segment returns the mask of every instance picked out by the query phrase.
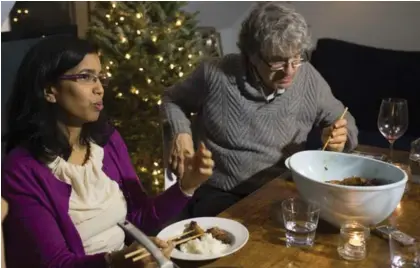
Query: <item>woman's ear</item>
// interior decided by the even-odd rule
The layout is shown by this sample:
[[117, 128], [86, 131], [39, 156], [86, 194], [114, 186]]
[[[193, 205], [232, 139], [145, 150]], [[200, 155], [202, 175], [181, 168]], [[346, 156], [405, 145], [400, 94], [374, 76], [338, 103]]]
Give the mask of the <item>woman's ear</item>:
[[57, 92], [55, 88], [51, 86], [44, 88], [44, 96], [46, 100], [47, 101], [51, 103], [56, 103], [56, 96], [55, 98], [56, 92]]

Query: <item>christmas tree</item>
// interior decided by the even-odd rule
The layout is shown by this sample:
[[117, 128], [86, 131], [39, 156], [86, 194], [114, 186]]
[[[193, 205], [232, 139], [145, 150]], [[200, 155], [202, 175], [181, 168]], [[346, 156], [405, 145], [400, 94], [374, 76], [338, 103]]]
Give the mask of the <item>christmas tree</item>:
[[101, 59], [104, 70], [110, 79], [105, 95], [105, 105], [107, 113], [125, 140], [134, 166], [138, 174], [149, 193], [157, 193], [163, 189], [163, 149], [161, 120], [159, 110], [162, 94], [164, 89], [178, 82], [190, 73], [205, 54], [195, 18], [197, 14], [190, 14], [181, 9], [187, 3], [174, 1], [168, 2], [102, 2], [98, 1], [91, 13], [91, 21], [87, 35], [89, 39], [98, 45]]

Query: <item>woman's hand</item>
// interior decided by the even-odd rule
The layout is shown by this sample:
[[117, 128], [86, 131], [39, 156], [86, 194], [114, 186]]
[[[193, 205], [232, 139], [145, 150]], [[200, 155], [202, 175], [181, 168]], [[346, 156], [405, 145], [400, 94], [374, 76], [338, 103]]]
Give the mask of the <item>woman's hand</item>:
[[[157, 266], [152, 256], [150, 255], [139, 260], [134, 263], [132, 259], [149, 251], [146, 250], [134, 256], [129, 258], [125, 258], [125, 255], [143, 248], [142, 246], [137, 243], [133, 243], [128, 247], [122, 250], [117, 252], [111, 253], [110, 257], [111, 261], [111, 268], [148, 268], [157, 267]], [[174, 243], [168, 243], [158, 238], [151, 237], [150, 239], [154, 242], [156, 246], [160, 248], [163, 254], [169, 259], [172, 251], [174, 247]]]
[[213, 174], [214, 161], [212, 159], [212, 154], [205, 146], [202, 142], [194, 155], [186, 155], [184, 161], [185, 165], [184, 176], [180, 180], [180, 186], [183, 191], [189, 194], [191, 194], [204, 182]]

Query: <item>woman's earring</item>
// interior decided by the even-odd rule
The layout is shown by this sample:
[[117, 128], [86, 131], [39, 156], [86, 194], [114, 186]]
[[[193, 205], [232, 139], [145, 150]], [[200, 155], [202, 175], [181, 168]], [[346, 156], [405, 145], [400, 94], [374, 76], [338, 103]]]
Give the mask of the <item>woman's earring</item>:
[[54, 97], [50, 96], [47, 96], [47, 101], [53, 103], [55, 103], [56, 102]]

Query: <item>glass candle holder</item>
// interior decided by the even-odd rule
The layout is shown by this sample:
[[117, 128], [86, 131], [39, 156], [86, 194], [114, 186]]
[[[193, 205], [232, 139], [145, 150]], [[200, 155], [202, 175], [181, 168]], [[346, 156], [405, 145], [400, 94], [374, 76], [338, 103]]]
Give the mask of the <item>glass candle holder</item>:
[[366, 257], [367, 251], [367, 241], [370, 235], [370, 229], [361, 224], [356, 222], [346, 222], [341, 226], [340, 231], [340, 237], [339, 244], [337, 250], [339, 254], [342, 258], [347, 260], [354, 261], [362, 260]]

